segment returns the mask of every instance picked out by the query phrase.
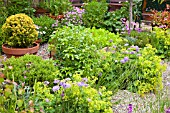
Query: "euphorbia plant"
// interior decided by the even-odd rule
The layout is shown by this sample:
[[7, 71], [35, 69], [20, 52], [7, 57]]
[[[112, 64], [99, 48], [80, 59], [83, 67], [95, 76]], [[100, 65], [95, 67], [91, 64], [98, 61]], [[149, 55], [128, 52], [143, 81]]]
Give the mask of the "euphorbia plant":
[[0, 38], [3, 38], [5, 43], [9, 46], [12, 47], [19, 48], [23, 48], [32, 46], [34, 41], [36, 40], [38, 36], [38, 31], [37, 33], [36, 28], [32, 19], [28, 16], [24, 14], [15, 14], [17, 15], [13, 15], [7, 18], [6, 21], [2, 27], [2, 37]]

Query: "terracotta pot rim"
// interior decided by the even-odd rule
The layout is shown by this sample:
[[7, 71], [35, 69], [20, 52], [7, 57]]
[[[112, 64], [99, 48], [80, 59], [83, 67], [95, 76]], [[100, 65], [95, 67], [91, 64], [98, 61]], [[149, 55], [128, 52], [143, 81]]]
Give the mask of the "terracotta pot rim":
[[21, 55], [28, 54], [26, 53], [31, 54], [32, 54], [37, 52], [39, 48], [39, 43], [35, 43], [34, 41], [35, 46], [28, 48], [9, 48], [5, 46], [7, 44], [3, 44], [2, 46], [2, 50], [5, 54], [14, 55], [14, 56], [17, 55], [15, 56]]

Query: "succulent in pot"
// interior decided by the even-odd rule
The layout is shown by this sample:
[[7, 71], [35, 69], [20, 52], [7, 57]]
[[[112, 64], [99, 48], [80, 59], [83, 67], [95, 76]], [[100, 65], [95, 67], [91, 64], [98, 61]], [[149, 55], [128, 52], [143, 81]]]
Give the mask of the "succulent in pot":
[[[3, 24], [2, 29], [2, 37], [0, 38], [3, 38], [5, 44], [2, 45], [2, 49], [4, 53], [11, 54], [7, 52], [9, 51], [7, 50], [14, 48], [22, 48], [21, 52], [25, 48], [29, 49], [30, 50], [26, 50], [25, 53], [19, 53], [16, 55], [23, 55], [27, 53], [32, 53], [30, 54], [37, 52], [39, 48], [39, 44], [34, 43], [35, 41], [38, 37], [38, 31], [37, 33], [36, 28], [32, 19], [28, 16], [24, 14], [15, 14], [17, 15], [13, 15], [7, 18], [5, 23]], [[13, 54], [14, 53], [17, 51], [13, 50]], [[30, 49], [32, 48], [36, 49], [34, 50]]]

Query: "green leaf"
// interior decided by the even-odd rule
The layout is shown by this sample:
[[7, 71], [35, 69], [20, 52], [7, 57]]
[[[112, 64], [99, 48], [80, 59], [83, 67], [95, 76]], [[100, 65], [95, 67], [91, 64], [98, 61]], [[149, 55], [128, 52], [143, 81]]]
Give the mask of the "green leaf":
[[17, 104], [19, 108], [20, 107], [23, 105], [23, 100], [19, 99], [21, 100], [17, 100]]

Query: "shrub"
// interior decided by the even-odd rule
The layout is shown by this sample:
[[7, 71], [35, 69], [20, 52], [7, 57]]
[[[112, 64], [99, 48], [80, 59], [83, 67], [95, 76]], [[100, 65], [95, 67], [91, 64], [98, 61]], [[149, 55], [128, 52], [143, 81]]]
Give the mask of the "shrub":
[[55, 54], [56, 59], [59, 59], [59, 62], [58, 62], [61, 68], [61, 72], [65, 74], [62, 76], [71, 76], [75, 71], [86, 70], [89, 76], [90, 76], [91, 71], [89, 71], [90, 67], [92, 70], [94, 66], [95, 68], [95, 65], [98, 65], [98, 54], [96, 54], [98, 49], [102, 49], [103, 47], [110, 46], [118, 44], [122, 41], [119, 37], [119, 36], [109, 32], [103, 29], [99, 29], [99, 30], [94, 28], [90, 29], [91, 28], [84, 28], [80, 26], [76, 26], [68, 27], [64, 26], [63, 28], [59, 28], [49, 41], [50, 45], [51, 46], [49, 46], [52, 51], [53, 48], [56, 52], [56, 56]]
[[55, 21], [56, 20], [52, 20], [54, 19], [47, 17], [49, 16], [40, 16], [39, 18], [35, 18], [34, 16], [33, 20], [34, 22], [37, 26], [37, 30], [39, 34], [39, 36], [37, 37], [41, 38], [43, 43], [45, 42], [49, 42], [48, 41], [50, 37], [50, 36], [54, 30], [54, 28], [52, 26], [53, 23], [54, 25]]
[[4, 38], [5, 43], [9, 46], [18, 48], [18, 47], [22, 48], [32, 46], [33, 42], [37, 39], [38, 35], [38, 31], [37, 33], [36, 28], [31, 18], [28, 16], [24, 14], [15, 14], [17, 15], [13, 15], [7, 18], [5, 23], [3, 24], [2, 29], [2, 36], [4, 36], [0, 38]]
[[13, 58], [8, 59], [2, 63], [4, 66], [3, 70], [2, 71], [7, 78], [7, 79], [14, 80], [16, 82], [25, 82], [26, 85], [33, 85], [35, 81], [35, 80], [40, 81], [49, 81], [54, 79], [56, 77], [51, 74], [55, 71], [56, 71], [56, 69], [52, 60], [43, 60], [41, 57], [33, 55], [27, 55], [17, 58], [11, 57]]
[[166, 31], [160, 28], [154, 28], [154, 31], [153, 32], [157, 35], [155, 37], [156, 39], [157, 40], [152, 43], [153, 47], [154, 47], [158, 50], [157, 53], [159, 56], [160, 54], [162, 58], [169, 58], [170, 56], [170, 30], [166, 30]]
[[94, 27], [101, 28], [104, 20], [104, 17], [108, 9], [107, 3], [103, 1], [99, 2], [94, 1], [90, 2], [85, 5], [84, 5], [83, 9], [84, 7], [85, 11], [83, 15], [83, 22], [86, 27]]
[[163, 12], [159, 11], [153, 11], [153, 15], [152, 18], [153, 18], [152, 22], [153, 26], [158, 26], [158, 27], [166, 29], [170, 28], [170, 13], [167, 11], [161, 11]]

